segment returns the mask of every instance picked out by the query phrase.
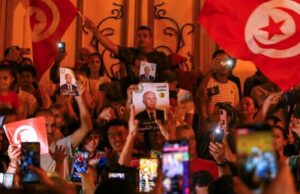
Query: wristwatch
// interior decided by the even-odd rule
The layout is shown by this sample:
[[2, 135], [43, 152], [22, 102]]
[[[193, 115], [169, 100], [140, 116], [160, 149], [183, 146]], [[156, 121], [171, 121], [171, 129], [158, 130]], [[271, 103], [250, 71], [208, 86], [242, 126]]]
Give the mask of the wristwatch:
[[227, 162], [225, 159], [223, 162], [219, 163], [216, 162], [216, 165], [222, 168], [224, 168], [226, 166]]

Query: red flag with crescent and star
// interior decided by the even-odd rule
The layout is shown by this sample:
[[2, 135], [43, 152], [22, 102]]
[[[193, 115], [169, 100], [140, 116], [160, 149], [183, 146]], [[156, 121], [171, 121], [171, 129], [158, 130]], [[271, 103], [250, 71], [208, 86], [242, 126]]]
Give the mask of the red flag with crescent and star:
[[36, 66], [37, 72], [39, 78], [43, 75], [54, 62], [56, 56], [58, 51], [57, 48], [57, 44], [61, 39], [66, 30], [69, 26], [77, 14], [77, 10], [72, 3], [68, 0], [30, 0], [30, 23], [32, 31], [32, 38], [33, 60]]
[[300, 82], [300, 4], [300, 0], [272, 0], [268, 1], [256, 0], [249, 0], [245, 1], [237, 0], [207, 0], [200, 14], [199, 21], [213, 39], [225, 50], [231, 55], [237, 58], [254, 62], [259, 69], [272, 81], [278, 85], [282, 90], [286, 90]]

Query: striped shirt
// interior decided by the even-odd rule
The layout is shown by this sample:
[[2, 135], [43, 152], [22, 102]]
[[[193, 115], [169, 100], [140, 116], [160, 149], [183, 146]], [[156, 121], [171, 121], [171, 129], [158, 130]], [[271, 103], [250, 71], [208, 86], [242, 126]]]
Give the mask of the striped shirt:
[[214, 107], [215, 105], [216, 104], [222, 102], [226, 102], [230, 103], [233, 107], [237, 107], [239, 104], [239, 94], [237, 86], [235, 83], [229, 80], [228, 81], [227, 83], [223, 83], [216, 81], [212, 76], [209, 81], [207, 87], [207, 89], [210, 88], [217, 86], [219, 87], [219, 94], [214, 95], [212, 96], [210, 101], [209, 104], [210, 107]]

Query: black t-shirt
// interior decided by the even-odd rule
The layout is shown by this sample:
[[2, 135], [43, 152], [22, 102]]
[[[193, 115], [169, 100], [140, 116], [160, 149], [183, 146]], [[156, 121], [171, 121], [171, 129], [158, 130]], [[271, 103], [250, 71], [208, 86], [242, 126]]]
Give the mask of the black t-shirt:
[[133, 76], [132, 67], [136, 58], [139, 54], [142, 54], [147, 58], [148, 62], [157, 64], [156, 71], [156, 76], [157, 76], [163, 71], [167, 69], [169, 69], [169, 65], [167, 56], [162, 52], [158, 51], [148, 52], [150, 53], [144, 53], [139, 50], [135, 48], [129, 47], [125, 47], [119, 46], [119, 51], [117, 56], [116, 57], [118, 58], [125, 64], [127, 73], [129, 76]]

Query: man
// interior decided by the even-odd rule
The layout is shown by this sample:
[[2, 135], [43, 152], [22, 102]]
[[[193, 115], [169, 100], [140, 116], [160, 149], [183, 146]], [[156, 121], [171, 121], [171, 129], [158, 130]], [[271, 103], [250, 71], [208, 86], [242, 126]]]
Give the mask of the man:
[[60, 86], [60, 88], [61, 94], [66, 95], [73, 95], [77, 96], [79, 95], [78, 92], [77, 86], [73, 85], [72, 82], [72, 75], [70, 73], [66, 73], [65, 76], [66, 83]]
[[209, 120], [207, 120], [213, 112], [214, 108], [217, 103], [223, 103], [225, 102], [231, 104], [231, 106], [236, 107], [239, 105], [239, 94], [237, 85], [233, 82], [228, 79], [230, 75], [230, 70], [231, 68], [227, 62], [229, 61], [230, 57], [225, 51], [221, 50], [217, 50], [213, 55], [213, 70], [212, 74], [210, 74], [205, 78], [203, 80], [200, 87], [202, 87], [203, 91], [200, 98], [200, 103], [201, 109], [200, 113], [202, 114], [203, 124]]
[[150, 75], [151, 70], [149, 66], [145, 66], [144, 70], [144, 74], [140, 75], [140, 81], [149, 82], [154, 82], [155, 80], [155, 78], [154, 77]]
[[162, 110], [156, 109], [157, 99], [155, 93], [151, 91], [148, 91], [144, 93], [143, 98], [143, 102], [146, 107], [145, 110], [137, 114], [135, 118], [141, 121], [152, 121], [159, 120], [164, 121], [164, 111]]
[[[92, 127], [92, 121], [88, 111], [87, 110], [84, 102], [81, 96], [76, 96], [75, 99], [78, 105], [79, 110], [80, 114], [80, 122], [81, 124], [79, 128], [69, 136], [62, 139], [57, 140], [55, 136], [55, 130], [58, 130], [54, 126], [54, 116], [50, 110], [41, 110], [37, 112], [36, 117], [43, 116], [45, 117], [47, 136], [48, 143], [49, 147], [49, 154], [45, 154], [41, 155], [41, 167], [47, 172], [52, 172], [56, 171], [57, 172], [66, 179], [68, 178], [69, 174], [69, 164], [72, 160], [72, 150], [76, 148], [83, 140], [87, 134], [91, 131]], [[68, 156], [65, 159], [57, 158], [59, 160], [53, 160], [55, 159], [54, 155], [57, 148], [62, 146], [65, 150], [65, 154]], [[61, 159], [61, 163], [56, 162]]]
[[[107, 125], [108, 125], [108, 129], [107, 133], [108, 139], [113, 151], [117, 153], [118, 158], [121, 157], [121, 161], [124, 161], [125, 163], [121, 162], [121, 164], [125, 164], [130, 166], [133, 167], [137, 167], [138, 165], [138, 160], [134, 159], [131, 154], [131, 152], [136, 134], [136, 132], [128, 131], [128, 123], [123, 120], [119, 119], [115, 119], [110, 121]], [[122, 150], [124, 155], [125, 154], [126, 155], [122, 156]], [[127, 149], [125, 150], [123, 151], [123, 149]], [[126, 151], [129, 150], [131, 151]]]
[[125, 65], [128, 76], [132, 76], [133, 74], [131, 65], [132, 66], [137, 55], [141, 54], [145, 55], [149, 62], [157, 64], [156, 74], [159, 75], [160, 72], [168, 68], [168, 60], [165, 54], [161, 52], [154, 50], [153, 43], [153, 39], [152, 32], [150, 28], [146, 26], [139, 26], [137, 29], [136, 36], [137, 48], [127, 47], [120, 46], [114, 43], [100, 32], [97, 28], [95, 24], [90, 19], [86, 18], [84, 26], [89, 30], [104, 47], [114, 53]]

